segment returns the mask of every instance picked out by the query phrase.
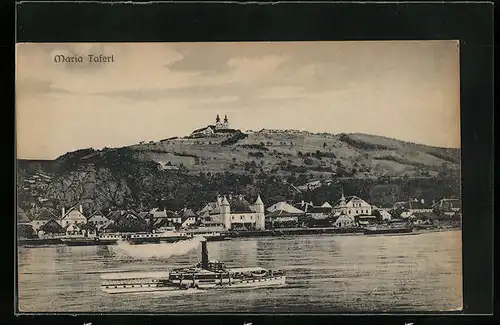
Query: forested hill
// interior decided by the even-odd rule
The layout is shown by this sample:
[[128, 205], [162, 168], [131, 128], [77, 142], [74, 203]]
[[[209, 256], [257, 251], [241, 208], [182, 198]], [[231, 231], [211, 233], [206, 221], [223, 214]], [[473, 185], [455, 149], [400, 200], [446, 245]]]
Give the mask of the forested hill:
[[[388, 138], [363, 134], [318, 134], [289, 130], [264, 130], [253, 132], [232, 131], [209, 136], [192, 136], [153, 141], [120, 148], [106, 148], [102, 150], [84, 149], [68, 153], [52, 161], [18, 160], [17, 186], [19, 206], [29, 213], [35, 213], [42, 205], [60, 211], [61, 207], [81, 203], [87, 211], [115, 208], [129, 208], [143, 210], [158, 206], [175, 209], [186, 205], [197, 208], [210, 201], [219, 193], [241, 193], [253, 198], [259, 193], [267, 205], [283, 200], [335, 201], [340, 195], [342, 186], [346, 195], [360, 195], [372, 204], [387, 206], [398, 200], [405, 200], [411, 197], [422, 197], [429, 200], [460, 195], [460, 149], [439, 148], [405, 142]], [[311, 181], [321, 181], [324, 185], [312, 190], [297, 190], [299, 186]]]

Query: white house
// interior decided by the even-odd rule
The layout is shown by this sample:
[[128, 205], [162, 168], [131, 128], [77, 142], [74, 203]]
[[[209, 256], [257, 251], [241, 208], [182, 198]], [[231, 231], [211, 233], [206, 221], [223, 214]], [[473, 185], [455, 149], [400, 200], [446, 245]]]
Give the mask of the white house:
[[202, 211], [202, 222], [203, 224], [212, 226], [221, 225], [226, 229], [254, 229], [261, 230], [265, 229], [265, 222], [264, 205], [259, 195], [254, 204], [249, 203], [242, 195], [235, 196], [231, 195], [227, 196], [217, 196], [217, 201], [209, 204]]
[[359, 215], [372, 215], [372, 206], [362, 199], [356, 196], [352, 196], [344, 197], [344, 193], [342, 191], [342, 196], [336, 203], [333, 208], [333, 212], [340, 212], [353, 217]]
[[79, 205], [78, 208], [75, 206], [66, 211], [64, 207], [63, 206], [62, 211], [61, 226], [64, 228], [71, 224], [75, 225], [78, 224], [85, 224], [87, 223], [87, 219], [83, 214], [83, 210], [82, 205]]
[[333, 223], [333, 227], [341, 229], [352, 228], [357, 227], [357, 223], [355, 222], [354, 217], [344, 214], [346, 213], [340, 212], [336, 212], [333, 217], [336, 218], [335, 222]]
[[304, 215], [304, 211], [301, 210], [291, 205], [286, 202], [278, 202], [267, 208], [266, 221], [270, 223], [271, 227], [274, 227], [275, 223], [284, 224], [297, 224], [299, 220], [299, 217]]

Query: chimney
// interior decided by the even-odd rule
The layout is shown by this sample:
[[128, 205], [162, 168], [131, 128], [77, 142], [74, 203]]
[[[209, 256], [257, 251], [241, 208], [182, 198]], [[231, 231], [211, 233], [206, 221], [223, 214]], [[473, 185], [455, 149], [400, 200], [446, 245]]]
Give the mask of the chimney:
[[202, 248], [201, 253], [201, 268], [204, 269], [208, 269], [208, 255], [207, 242], [205, 239], [201, 241]]
[[66, 216], [65, 215], [65, 209], [66, 208], [62, 207], [62, 217]]
[[81, 204], [80, 203], [79, 208], [80, 213], [84, 214], [83, 213], [83, 209]]

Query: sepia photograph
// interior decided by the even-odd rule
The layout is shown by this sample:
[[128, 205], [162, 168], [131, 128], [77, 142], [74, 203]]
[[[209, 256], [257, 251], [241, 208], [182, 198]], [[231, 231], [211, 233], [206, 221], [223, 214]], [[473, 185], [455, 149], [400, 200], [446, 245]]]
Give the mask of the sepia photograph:
[[149, 43], [16, 43], [16, 297], [18, 313], [101, 313], [160, 314], [197, 313], [330, 314], [452, 312], [463, 309], [459, 42], [451, 40], [413, 41], [230, 42]]

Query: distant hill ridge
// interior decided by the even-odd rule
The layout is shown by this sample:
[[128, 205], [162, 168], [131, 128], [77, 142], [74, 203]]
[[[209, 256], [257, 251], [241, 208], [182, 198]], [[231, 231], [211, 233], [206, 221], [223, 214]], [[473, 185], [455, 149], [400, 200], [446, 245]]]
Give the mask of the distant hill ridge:
[[[423, 180], [437, 193], [444, 187], [449, 193], [459, 194], [459, 184], [460, 150], [453, 148], [440, 148], [402, 141], [385, 137], [358, 133], [346, 134], [312, 133], [307, 131], [262, 129], [257, 131], [234, 131], [215, 136], [189, 137], [174, 137], [158, 141], [143, 142], [125, 147], [96, 150], [89, 148], [67, 153], [52, 161], [18, 160], [18, 191], [23, 209], [28, 210], [41, 205], [58, 205], [65, 201], [67, 205], [82, 201], [91, 208], [140, 204], [153, 205], [166, 200], [188, 203], [188, 199], [211, 201], [216, 193], [228, 190], [254, 195], [258, 192], [269, 201], [292, 197], [298, 193], [290, 184], [298, 186], [317, 179], [331, 179], [340, 182], [378, 186], [388, 178], [416, 179]], [[40, 172], [50, 177], [50, 181], [33, 179], [33, 175]], [[452, 179], [448, 184], [444, 184], [443, 179]], [[371, 196], [369, 187], [365, 195]]]

